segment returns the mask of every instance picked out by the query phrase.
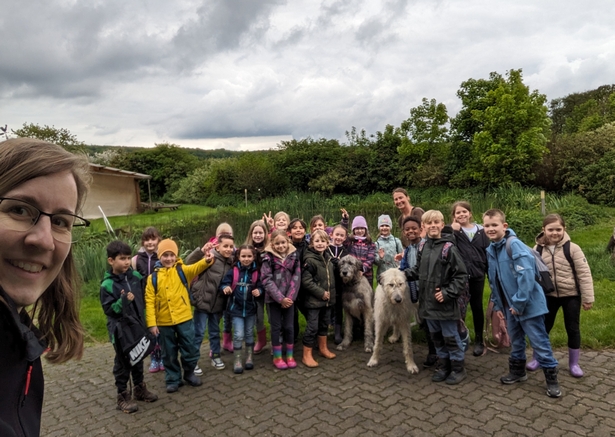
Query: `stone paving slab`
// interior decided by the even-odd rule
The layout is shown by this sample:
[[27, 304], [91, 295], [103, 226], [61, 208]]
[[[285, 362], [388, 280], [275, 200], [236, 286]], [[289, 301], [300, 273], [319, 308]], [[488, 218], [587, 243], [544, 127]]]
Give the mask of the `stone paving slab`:
[[[337, 352], [337, 359], [327, 360], [314, 353], [320, 367], [311, 370], [301, 364], [294, 370], [278, 371], [271, 364], [270, 347], [255, 358], [255, 369], [236, 376], [232, 371], [232, 354], [224, 353], [223, 358], [227, 368], [219, 372], [209, 365], [207, 344], [203, 346], [200, 364], [204, 371], [202, 387], [181, 387], [178, 393], [166, 394], [163, 373], [145, 374], [148, 388], [159, 395], [159, 401], [149, 404], [139, 402], [139, 412], [128, 415], [115, 409], [116, 394], [112, 372], [114, 352], [110, 343], [86, 348], [83, 360], [61, 365], [45, 364], [46, 388], [42, 425], [42, 436], [354, 436], [473, 436], [615, 436], [615, 350], [582, 352], [581, 364], [587, 376], [578, 380], [572, 377], [567, 372], [567, 351], [556, 351], [556, 357], [560, 362], [560, 379], [563, 395], [560, 399], [547, 398], [543, 372], [532, 372], [526, 382], [508, 386], [499, 383], [499, 377], [507, 371], [507, 354], [489, 353], [481, 358], [466, 354], [467, 379], [457, 386], [431, 382], [432, 370], [423, 370], [417, 375], [409, 375], [405, 368], [400, 344], [385, 344], [379, 366], [371, 369], [366, 366], [369, 357], [356, 341], [348, 351]], [[421, 364], [427, 353], [425, 345], [414, 345], [415, 360]], [[302, 349], [299, 345], [296, 355], [300, 359]]]

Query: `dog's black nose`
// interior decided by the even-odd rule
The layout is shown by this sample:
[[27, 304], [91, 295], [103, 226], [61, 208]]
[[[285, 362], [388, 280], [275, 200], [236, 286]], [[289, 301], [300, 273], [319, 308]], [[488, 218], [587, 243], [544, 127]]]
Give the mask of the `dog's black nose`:
[[395, 300], [397, 303], [401, 303], [402, 302], [402, 298], [398, 296], [395, 298]]

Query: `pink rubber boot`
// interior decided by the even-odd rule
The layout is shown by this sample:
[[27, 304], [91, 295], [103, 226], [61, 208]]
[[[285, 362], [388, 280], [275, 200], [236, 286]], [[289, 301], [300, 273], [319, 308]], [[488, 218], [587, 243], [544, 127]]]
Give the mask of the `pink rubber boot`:
[[223, 335], [223, 346], [222, 344], [223, 349], [229, 352], [233, 352], [232, 333], [228, 333], [224, 332]]
[[257, 342], [254, 347], [254, 354], [260, 354], [267, 344], [266, 329], [257, 332]]

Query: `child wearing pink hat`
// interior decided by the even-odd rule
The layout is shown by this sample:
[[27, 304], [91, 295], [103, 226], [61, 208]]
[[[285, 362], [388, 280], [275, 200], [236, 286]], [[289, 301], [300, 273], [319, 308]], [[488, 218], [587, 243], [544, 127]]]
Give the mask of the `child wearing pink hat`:
[[366, 220], [363, 216], [357, 216], [353, 219], [349, 241], [348, 252], [362, 262], [363, 266], [363, 274], [371, 285], [373, 284], [373, 268], [376, 252], [376, 246], [372, 241], [370, 234], [369, 236], [368, 226]]

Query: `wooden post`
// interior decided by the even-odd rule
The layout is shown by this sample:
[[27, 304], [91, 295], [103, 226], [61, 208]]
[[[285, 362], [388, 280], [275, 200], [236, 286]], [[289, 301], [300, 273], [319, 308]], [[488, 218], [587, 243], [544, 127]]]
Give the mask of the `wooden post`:
[[543, 216], [546, 215], [545, 195], [545, 190], [541, 190], [541, 211]]
[[245, 197], [245, 203], [246, 209], [248, 205], [247, 194], [247, 187], [244, 191]]
[[148, 193], [150, 209], [152, 208], [151, 188], [150, 185], [150, 179], [147, 179], [148, 189]]

